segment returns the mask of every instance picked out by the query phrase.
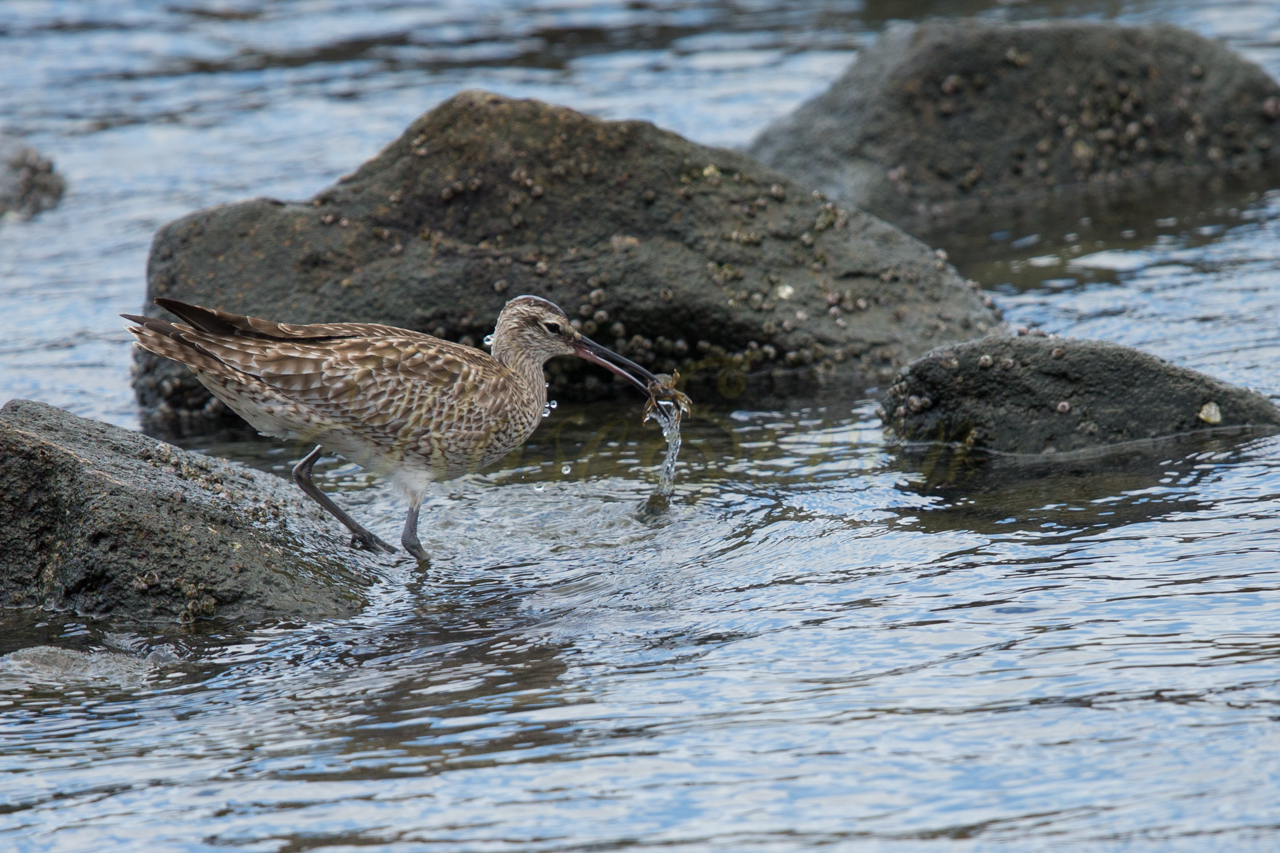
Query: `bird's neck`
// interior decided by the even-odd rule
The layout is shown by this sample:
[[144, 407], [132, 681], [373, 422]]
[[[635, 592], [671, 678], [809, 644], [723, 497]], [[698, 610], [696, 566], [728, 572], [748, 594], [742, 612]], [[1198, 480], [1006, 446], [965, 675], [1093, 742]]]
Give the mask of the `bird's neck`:
[[502, 365], [512, 371], [518, 383], [539, 410], [546, 404], [546, 382], [543, 370], [545, 359], [516, 347], [503, 346], [503, 340], [499, 339], [494, 342], [492, 355]]

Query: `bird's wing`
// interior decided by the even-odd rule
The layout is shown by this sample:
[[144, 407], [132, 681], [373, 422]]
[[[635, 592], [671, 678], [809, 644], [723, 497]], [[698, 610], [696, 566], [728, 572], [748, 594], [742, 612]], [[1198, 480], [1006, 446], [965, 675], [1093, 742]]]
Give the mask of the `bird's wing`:
[[182, 334], [202, 352], [239, 373], [254, 378], [285, 397], [317, 413], [331, 423], [381, 434], [389, 440], [424, 431], [440, 434], [450, 430], [485, 430], [487, 420], [501, 413], [503, 398], [517, 393], [513, 374], [489, 355], [478, 350], [426, 336], [381, 335], [314, 342], [216, 335], [194, 331]]

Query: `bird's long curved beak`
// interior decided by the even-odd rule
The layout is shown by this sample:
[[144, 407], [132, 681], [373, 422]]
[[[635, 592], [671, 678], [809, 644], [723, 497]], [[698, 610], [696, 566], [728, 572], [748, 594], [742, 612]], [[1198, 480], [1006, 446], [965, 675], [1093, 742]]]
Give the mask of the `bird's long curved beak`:
[[628, 380], [647, 395], [652, 396], [651, 384], [659, 381], [656, 376], [641, 366], [583, 336], [574, 345], [574, 352], [578, 357], [601, 366]]

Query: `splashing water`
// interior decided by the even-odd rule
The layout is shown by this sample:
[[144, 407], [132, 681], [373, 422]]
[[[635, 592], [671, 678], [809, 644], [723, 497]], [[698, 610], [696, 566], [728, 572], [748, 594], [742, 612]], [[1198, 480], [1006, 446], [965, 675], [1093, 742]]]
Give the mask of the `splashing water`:
[[670, 503], [670, 497], [673, 493], [675, 467], [681, 444], [680, 425], [681, 411], [678, 405], [665, 401], [659, 401], [645, 416], [646, 422], [652, 418], [658, 421], [661, 426], [664, 438], [667, 443], [667, 451], [660, 469], [657, 487], [648, 499], [642, 512], [643, 516], [653, 516], [666, 510]]

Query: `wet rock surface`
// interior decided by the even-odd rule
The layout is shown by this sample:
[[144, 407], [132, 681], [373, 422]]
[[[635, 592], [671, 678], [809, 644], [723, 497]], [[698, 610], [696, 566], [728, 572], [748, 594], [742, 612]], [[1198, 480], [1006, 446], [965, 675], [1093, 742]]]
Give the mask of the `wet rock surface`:
[[[479, 345], [509, 297], [529, 293], [556, 301], [590, 336], [658, 372], [680, 371], [688, 391], [702, 402], [742, 395], [793, 396], [840, 377], [844, 385], [885, 382], [899, 366], [940, 343], [981, 335], [999, 323], [997, 313], [939, 256], [920, 242], [872, 216], [838, 207], [739, 153], [700, 146], [645, 122], [609, 122], [534, 101], [516, 101], [481, 92], [463, 92], [421, 117], [376, 157], [305, 204], [260, 199], [201, 211], [163, 227], [155, 239], [149, 263], [147, 302], [158, 295], [287, 322], [372, 321]], [[140, 353], [135, 383], [147, 430], [162, 434], [206, 432], [234, 420], [184, 368]], [[550, 394], [561, 399], [594, 399], [616, 393], [610, 375], [571, 358], [549, 363]]]
[[163, 645], [145, 658], [132, 654], [105, 650], [83, 651], [52, 646], [37, 646], [20, 649], [0, 657], [0, 677], [5, 683], [6, 688], [11, 689], [18, 684], [50, 684], [57, 685], [78, 684], [88, 686], [112, 685], [126, 689], [139, 689], [155, 672], [157, 663], [167, 662], [174, 656]]
[[65, 188], [65, 181], [54, 169], [52, 161], [42, 156], [33, 148], [15, 139], [0, 136], [0, 216], [11, 213], [25, 219], [58, 205]]
[[917, 444], [955, 444], [963, 451], [981, 450], [1005, 454], [1058, 454], [1213, 429], [1255, 428], [1273, 431], [1280, 426], [1280, 410], [1262, 394], [1236, 387], [1131, 348], [1104, 342], [1035, 336], [993, 337], [938, 348], [907, 367], [882, 399], [885, 423], [896, 441]]
[[826, 91], [765, 130], [750, 147], [750, 153], [794, 179], [921, 234], [986, 209], [1067, 199], [1122, 203], [1136, 191], [1273, 186], [1280, 177], [1280, 86], [1258, 67], [1215, 42], [1168, 25], [1121, 27], [1110, 23], [1073, 21], [1013, 24], [961, 19], [891, 27]]
[[363, 592], [378, 565], [372, 556], [349, 550], [345, 533], [285, 480], [232, 463], [191, 453], [126, 430], [77, 417], [45, 404], [16, 400], [0, 408], [0, 605], [7, 607], [46, 606], [126, 621], [170, 623], [215, 618], [249, 621], [278, 618], [312, 619], [353, 615], [364, 605]]

